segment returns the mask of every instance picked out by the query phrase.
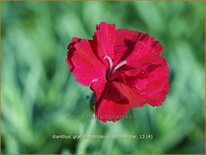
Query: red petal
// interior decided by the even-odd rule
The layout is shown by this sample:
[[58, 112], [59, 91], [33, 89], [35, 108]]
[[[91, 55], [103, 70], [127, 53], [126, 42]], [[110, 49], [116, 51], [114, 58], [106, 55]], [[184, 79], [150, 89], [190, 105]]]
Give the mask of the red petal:
[[69, 65], [70, 69], [77, 81], [83, 85], [88, 86], [93, 82], [100, 79], [105, 78], [106, 67], [104, 65], [97, 57], [94, 53], [88, 40], [82, 40], [77, 38], [73, 38], [72, 41], [68, 47], [69, 51], [67, 54], [67, 64]]
[[124, 29], [120, 29], [116, 31], [116, 38], [114, 46], [115, 46], [114, 51], [115, 57], [115, 61], [116, 63], [115, 64], [120, 62], [121, 61], [122, 61], [133, 51], [134, 47], [134, 46], [138, 40], [138, 39], [141, 35], [142, 34], [136, 31], [131, 31]]
[[[149, 104], [153, 106], [160, 106], [165, 99], [167, 94], [168, 94], [169, 88], [168, 81], [168, 77], [169, 71], [166, 60], [163, 58], [156, 60], [156, 63], [161, 63], [160, 66], [159, 66], [151, 71], [148, 77], [148, 84], [144, 91], [143, 91], [145, 95], [144, 95], [147, 99]], [[152, 67], [150, 66], [149, 70], [151, 70]]]
[[162, 45], [161, 45], [159, 41], [155, 40], [155, 38], [147, 34], [142, 34], [142, 35], [139, 41], [143, 42], [143, 43], [154, 50], [154, 52], [160, 55], [163, 51]]
[[118, 102], [114, 102], [113, 100], [108, 100], [104, 99], [104, 101], [103, 99], [96, 110], [96, 118], [101, 121], [103, 122], [112, 121], [114, 122], [121, 119], [130, 109], [130, 107], [128, 103], [126, 102], [129, 102], [125, 99], [123, 99]]
[[128, 75], [132, 75], [131, 73], [127, 75], [126, 75], [127, 73], [120, 78], [124, 79], [125, 84], [136, 89], [141, 95], [145, 100], [146, 98], [147, 103], [153, 106], [158, 106], [162, 104], [162, 103], [165, 99], [169, 89], [168, 80], [168, 76], [169, 72], [165, 58], [159, 57], [151, 64], [147, 64], [146, 66], [142, 67], [142, 69], [144, 73], [141, 72], [139, 73], [135, 76], [128, 76]]
[[134, 50], [136, 44], [140, 42], [142, 42], [147, 47], [153, 49], [159, 54], [163, 52], [163, 50], [161, 44], [153, 38], [153, 37], [143, 33], [135, 31], [131, 31], [124, 29], [120, 29], [116, 31], [116, 37], [117, 39], [115, 41], [115, 47], [114, 51], [115, 55], [115, 62], [118, 63], [121, 61], [125, 60], [130, 53]]
[[91, 85], [91, 89], [95, 92], [97, 100], [97, 102], [95, 106], [95, 110], [96, 118], [101, 121], [103, 122], [112, 121], [114, 122], [122, 118], [130, 109], [130, 105], [128, 104], [128, 100], [121, 94], [113, 84], [114, 83], [106, 83], [105, 79], [100, 81], [95, 83]]
[[144, 105], [145, 103], [146, 105], [147, 100], [136, 91], [136, 89], [125, 85], [125, 84], [118, 82], [113, 82], [114, 87], [117, 88], [118, 91], [126, 97], [124, 98], [127, 98], [129, 102], [129, 104], [133, 107], [140, 107]]
[[137, 68], [146, 63], [152, 63], [152, 61], [154, 61], [159, 55], [159, 53], [156, 53], [155, 50], [149, 47], [145, 44], [142, 42], [138, 42], [135, 46], [134, 50], [133, 51], [128, 57], [126, 60], [127, 61], [127, 65], [131, 66], [132, 67]]
[[116, 36], [115, 24], [109, 24], [105, 22], [103, 22], [96, 26], [97, 32], [94, 33], [93, 40], [94, 47], [97, 51], [97, 54], [101, 60], [105, 55], [111, 56], [109, 57], [113, 58], [114, 47], [114, 43]]
[[105, 90], [107, 82], [105, 79], [101, 79], [103, 80], [99, 80], [98, 82], [94, 83], [90, 86], [91, 90], [93, 90], [96, 96], [96, 101], [98, 101], [102, 95], [104, 90]]
[[150, 63], [156, 59], [163, 51], [161, 44], [152, 37], [147, 34], [145, 34], [141, 33], [139, 36], [137, 41], [134, 47], [132, 52], [131, 53], [127, 58], [127, 65], [137, 68], [146, 63]]

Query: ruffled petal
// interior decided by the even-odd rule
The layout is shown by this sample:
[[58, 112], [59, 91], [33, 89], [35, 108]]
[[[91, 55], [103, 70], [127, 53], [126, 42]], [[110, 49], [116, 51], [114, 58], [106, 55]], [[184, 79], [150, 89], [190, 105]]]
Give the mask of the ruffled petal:
[[114, 48], [115, 64], [119, 63], [119, 62], [124, 60], [133, 50], [136, 43], [141, 36], [141, 33], [136, 31], [130, 31], [126, 29], [118, 29], [116, 32], [116, 39], [117, 37], [116, 41], [115, 39]]
[[118, 102], [116, 102], [112, 100], [107, 100], [105, 99], [104, 101], [103, 99], [96, 110], [96, 118], [101, 121], [104, 122], [110, 121], [114, 122], [119, 120], [126, 114], [127, 114], [130, 109], [130, 105], [126, 103], [129, 102], [125, 99], [123, 99]]
[[169, 72], [166, 60], [162, 57], [158, 57], [153, 63], [144, 65], [141, 69], [135, 70], [137, 71], [133, 73], [130, 71], [126, 72], [125, 74], [119, 77], [125, 84], [126, 85], [135, 89], [139, 92], [141, 96], [145, 99], [147, 103], [153, 106], [160, 106], [165, 99], [167, 94], [168, 94], [169, 89], [168, 80], [168, 76]]
[[129, 105], [136, 108], [136, 107], [140, 107], [144, 106], [145, 103], [146, 105], [147, 100], [142, 96], [140, 94], [136, 89], [128, 86], [123, 83], [117, 82], [113, 82], [114, 87], [129, 101]]
[[131, 53], [127, 58], [126, 60], [128, 65], [131, 67], [137, 68], [146, 63], [152, 63], [163, 51], [162, 45], [152, 37], [147, 34], [142, 34], [142, 32], [139, 36], [138, 40], [135, 45], [132, 52]]
[[163, 51], [163, 49], [160, 43], [154, 39], [154, 37], [148, 35], [140, 32], [127, 30], [128, 29], [119, 29], [116, 31], [116, 35], [115, 46], [114, 50], [115, 58], [115, 62], [118, 63], [124, 60], [133, 52], [136, 47], [136, 43], [137, 44], [140, 42], [144, 44], [147, 47], [154, 50], [156, 53], [161, 54]]
[[98, 58], [93, 51], [89, 40], [80, 39], [76, 38], [73, 38], [72, 41], [68, 47], [69, 52], [67, 54], [67, 59], [66, 61], [69, 66], [71, 71], [78, 82], [85, 86], [90, 86], [92, 83], [97, 81], [103, 78], [105, 78], [106, 71], [106, 67]]
[[113, 84], [114, 83], [108, 83], [104, 80], [99, 81], [91, 85], [91, 89], [95, 92], [97, 100], [95, 107], [95, 111], [96, 117], [97, 119], [103, 122], [112, 121], [114, 122], [120, 119], [130, 110], [130, 106], [128, 103], [128, 102], [127, 98], [124, 97]]
[[99, 57], [99, 58], [103, 60], [104, 56], [107, 55], [111, 58], [113, 58], [114, 52], [114, 44], [116, 37], [116, 35], [115, 24], [109, 24], [105, 22], [101, 22], [100, 24], [96, 26], [97, 32], [94, 33], [93, 40], [93, 45], [96, 50], [97, 54]]
[[152, 63], [152, 61], [154, 61], [159, 55], [159, 53], [155, 52], [155, 50], [149, 47], [145, 44], [142, 42], [138, 42], [135, 46], [135, 47], [132, 53], [127, 57], [126, 62], [127, 60], [127, 65], [129, 65], [131, 67], [138, 68], [147, 63]]
[[155, 38], [147, 34], [142, 33], [140, 39], [139, 37], [139, 41], [144, 43], [146, 45], [154, 50], [154, 52], [160, 55], [163, 51], [163, 48], [159, 41], [155, 40]]
[[167, 93], [168, 95], [169, 90], [168, 79], [169, 71], [166, 60], [163, 58], [159, 58], [154, 64], [149, 66], [147, 69], [148, 69], [150, 73], [148, 77], [148, 84], [146, 88], [145, 88], [143, 92], [145, 97], [146, 97], [149, 104], [153, 106], [160, 106], [166, 98]]

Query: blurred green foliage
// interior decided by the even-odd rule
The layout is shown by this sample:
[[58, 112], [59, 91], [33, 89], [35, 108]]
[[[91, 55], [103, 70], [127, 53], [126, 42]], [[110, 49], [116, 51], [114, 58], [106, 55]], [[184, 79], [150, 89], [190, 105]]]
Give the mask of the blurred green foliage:
[[[2, 96], [1, 100], [2, 112], [2, 153], [93, 153], [97, 154], [104, 153], [204, 153], [204, 96], [205, 92], [204, 69], [204, 2], [144, 2], [140, 1], [122, 2], [91, 2], [2, 2], [2, 75]], [[170, 92], [166, 100], [161, 107], [152, 107], [147, 105], [141, 108], [133, 109], [127, 114], [139, 117], [135, 119], [123, 119], [114, 123], [102, 123], [94, 119], [90, 120], [81, 118], [71, 119], [71, 116], [80, 116], [92, 115], [89, 104], [88, 96], [92, 94], [91, 90], [76, 83], [69, 70], [65, 61], [68, 44], [72, 37], [91, 38], [95, 29], [95, 24], [105, 21], [116, 24], [117, 28], [125, 28], [144, 32], [156, 37], [164, 46], [164, 56], [168, 60], [170, 71]], [[53, 139], [51, 135], [62, 135], [129, 135], [150, 134], [155, 137], [151, 140], [121, 139]]]

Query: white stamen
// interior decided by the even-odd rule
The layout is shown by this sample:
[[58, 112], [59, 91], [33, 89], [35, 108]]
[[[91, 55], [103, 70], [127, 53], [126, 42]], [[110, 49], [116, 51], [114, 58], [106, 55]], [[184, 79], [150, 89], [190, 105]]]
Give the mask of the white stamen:
[[114, 67], [113, 72], [120, 68], [122, 66], [126, 64], [128, 62], [125, 60], [121, 62]]
[[105, 59], [108, 61], [110, 70], [111, 71], [113, 67], [113, 63], [111, 58], [107, 55], [105, 55], [104, 58]]
[[124, 65], [127, 64], [127, 61], [125, 60], [121, 62], [118, 64], [113, 68], [113, 63], [111, 58], [107, 55], [105, 55], [104, 58], [105, 59], [108, 61], [109, 66], [109, 70], [107, 74], [107, 77], [108, 81], [111, 75], [112, 74], [118, 69]]
[[98, 81], [98, 78], [96, 78], [92, 80], [90, 84], [90, 85], [93, 84], [93, 83]]

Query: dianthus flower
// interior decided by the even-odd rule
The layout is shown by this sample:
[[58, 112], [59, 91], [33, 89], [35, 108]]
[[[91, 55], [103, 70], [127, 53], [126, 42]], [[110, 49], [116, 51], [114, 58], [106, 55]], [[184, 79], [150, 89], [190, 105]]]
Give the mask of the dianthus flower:
[[152, 36], [136, 31], [132, 31], [125, 29], [116, 29], [114, 24], [110, 24], [103, 22], [96, 26], [97, 31], [94, 34], [92, 40], [73, 38], [68, 47], [67, 60], [66, 60], [73, 75], [76, 79], [76, 81], [85, 86], [89, 86], [94, 92], [96, 97], [95, 110], [95, 115], [97, 119], [103, 122], [110, 121], [114, 122], [120, 119], [132, 108], [142, 107], [146, 104], [153, 106], [160, 106], [165, 99], [169, 89], [168, 80], [169, 69], [168, 68], [166, 59], [159, 55], [164, 51], [161, 44]]

